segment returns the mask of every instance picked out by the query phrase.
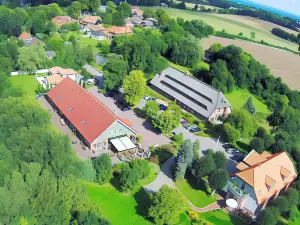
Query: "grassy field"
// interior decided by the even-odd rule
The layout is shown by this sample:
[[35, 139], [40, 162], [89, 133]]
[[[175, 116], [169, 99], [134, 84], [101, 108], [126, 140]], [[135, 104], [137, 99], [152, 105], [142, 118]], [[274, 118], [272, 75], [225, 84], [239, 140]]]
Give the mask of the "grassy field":
[[34, 75], [23, 75], [21, 76], [11, 76], [10, 79], [13, 87], [20, 88], [22, 88], [28, 96], [36, 97], [36, 91], [38, 86], [38, 82], [35, 77]]
[[233, 44], [242, 48], [263, 64], [265, 64], [270, 70], [273, 75], [277, 77], [282, 77], [283, 81], [292, 89], [296, 90], [300, 90], [300, 64], [299, 62], [300, 56], [287, 51], [285, 51], [278, 49], [258, 44], [240, 40], [235, 40], [229, 39], [212, 36], [208, 38], [200, 40], [204, 49], [208, 49], [211, 44], [218, 42], [225, 46], [231, 45]]
[[100, 206], [103, 211], [105, 217], [110, 221], [112, 225], [122, 225], [126, 224], [135, 225], [150, 225], [151, 223], [145, 219], [142, 215], [139, 215], [140, 211], [144, 211], [144, 205], [142, 205], [148, 201], [144, 198], [147, 197], [146, 193], [138, 192], [134, 195], [120, 193], [115, 187], [110, 184], [106, 184], [101, 186], [94, 184], [88, 184], [87, 187], [89, 197], [97, 204]]
[[211, 211], [203, 213], [200, 213], [200, 218], [201, 218], [210, 223], [216, 225], [220, 225], [218, 224], [225, 225], [232, 225], [230, 224], [237, 225], [245, 225], [245, 223], [240, 219], [236, 217], [230, 215], [221, 210], [217, 210], [215, 211]]
[[201, 208], [209, 205], [212, 203], [216, 202], [216, 197], [215, 195], [211, 197], [204, 191], [205, 187], [192, 187], [185, 179], [181, 179], [183, 180], [176, 181], [175, 185], [186, 198], [194, 205]]
[[252, 97], [253, 102], [256, 110], [256, 114], [252, 116], [258, 124], [268, 130], [271, 129], [266, 121], [267, 116], [270, 115], [270, 112], [265, 104], [254, 96], [250, 94], [247, 90], [236, 90], [228, 94], [224, 94], [229, 101], [233, 109], [239, 109], [243, 107], [249, 97]]
[[[214, 27], [216, 31], [221, 31], [225, 29], [227, 33], [236, 34], [236, 35], [242, 32], [244, 36], [249, 37], [250, 39], [250, 34], [253, 30], [256, 34], [256, 38], [255, 40], [259, 41], [263, 40], [271, 44], [289, 48], [293, 50], [297, 51], [298, 46], [295, 44], [280, 38], [274, 35], [270, 31], [270, 26], [277, 27], [277, 25], [270, 24], [267, 22], [259, 20], [255, 20], [249, 17], [238, 17], [238, 19], [236, 15], [225, 15], [205, 13], [201, 12], [197, 12], [186, 10], [182, 10], [171, 8], [164, 8], [170, 17], [174, 18], [181, 17], [187, 20], [194, 20], [192, 19], [202, 20], [206, 23]], [[160, 7], [150, 7], [154, 10], [156, 10]]]

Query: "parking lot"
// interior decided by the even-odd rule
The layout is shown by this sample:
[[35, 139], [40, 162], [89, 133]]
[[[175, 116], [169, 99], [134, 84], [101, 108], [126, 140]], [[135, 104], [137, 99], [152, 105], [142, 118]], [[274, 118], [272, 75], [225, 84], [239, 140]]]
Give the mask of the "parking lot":
[[138, 133], [138, 134], [142, 136], [142, 147], [147, 150], [150, 146], [168, 144], [171, 140], [162, 134], [152, 126], [152, 124], [141, 117], [139, 112], [141, 108], [145, 105], [146, 101], [142, 99], [137, 107], [138, 109], [134, 111], [132, 110], [124, 111], [120, 110], [120, 109], [115, 103], [118, 99], [119, 98], [106, 97], [102, 94], [98, 93], [98, 89], [97, 87], [93, 87], [87, 90], [103, 103], [112, 111], [119, 117], [124, 119], [125, 118], [129, 120], [130, 120], [133, 125], [133, 127]]

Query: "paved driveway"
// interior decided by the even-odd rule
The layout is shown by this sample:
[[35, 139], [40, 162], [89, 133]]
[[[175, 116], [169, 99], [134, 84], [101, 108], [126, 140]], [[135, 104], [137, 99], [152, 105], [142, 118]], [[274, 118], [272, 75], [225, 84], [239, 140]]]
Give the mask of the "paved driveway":
[[206, 137], [197, 136], [193, 134], [186, 129], [180, 125], [181, 126], [173, 130], [177, 134], [182, 133], [185, 139], [191, 139], [194, 143], [194, 141], [199, 140], [200, 142], [200, 155], [203, 155], [207, 149], [210, 149], [219, 151], [223, 151], [226, 156], [228, 159], [227, 167], [227, 171], [230, 173], [236, 172], [236, 163], [229, 158], [232, 155], [228, 153], [227, 153], [223, 147], [222, 145], [224, 144], [224, 143], [220, 141], [217, 144], [217, 140], [216, 138], [212, 138]]
[[[170, 139], [163, 135], [153, 127], [151, 123], [142, 118], [138, 117], [138, 113], [133, 112], [132, 110], [123, 112], [115, 105], [115, 101], [113, 98], [109, 97], [105, 97], [104, 95], [97, 92], [98, 89], [95, 86], [87, 90], [103, 103], [111, 110], [116, 113], [118, 117], [122, 118], [126, 118], [130, 120], [133, 124], [133, 128], [138, 132], [138, 134], [142, 136], [142, 148], [147, 149], [151, 146], [156, 144], [161, 145], [166, 144], [170, 142]], [[146, 101], [142, 99], [139, 105], [138, 104], [138, 108], [142, 108]]]

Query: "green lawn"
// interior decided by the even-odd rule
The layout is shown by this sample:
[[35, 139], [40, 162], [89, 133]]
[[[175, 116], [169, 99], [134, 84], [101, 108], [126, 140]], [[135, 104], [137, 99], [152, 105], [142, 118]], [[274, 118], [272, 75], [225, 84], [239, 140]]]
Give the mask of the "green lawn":
[[126, 224], [131, 225], [150, 225], [151, 223], [145, 219], [141, 214], [141, 211], [144, 211], [145, 204], [147, 201], [147, 194], [142, 190], [133, 195], [121, 193], [114, 187], [110, 184], [106, 184], [101, 186], [93, 183], [88, 183], [87, 188], [89, 197], [97, 204], [101, 207], [105, 217], [110, 221], [112, 225], [122, 225]]
[[214, 210], [216, 211], [211, 211], [203, 213], [199, 213], [200, 215], [200, 219], [203, 219], [211, 224], [216, 225], [232, 225], [230, 224], [237, 225], [246, 225], [242, 220], [234, 216], [232, 216], [228, 214], [221, 210]]
[[216, 197], [215, 195], [211, 197], [210, 198], [209, 194], [204, 191], [205, 187], [204, 185], [198, 186], [194, 184], [189, 184], [186, 179], [181, 179], [183, 180], [176, 181], [175, 185], [186, 198], [194, 205], [201, 208], [207, 206], [216, 201]]
[[[183, 10], [171, 8], [163, 8], [168, 14], [172, 18], [176, 19], [177, 17], [181, 17], [186, 20], [202, 20], [206, 23], [214, 27], [215, 31], [221, 31], [225, 29], [227, 33], [233, 34], [237, 34], [241, 32], [243, 33], [245, 37], [250, 37], [250, 33], [253, 31], [257, 34], [255, 40], [259, 41], [263, 40], [271, 44], [289, 48], [296, 51], [298, 46], [295, 44], [286, 40], [280, 38], [274, 35], [268, 30], [262, 27], [268, 26], [264, 22], [260, 22], [265, 24], [259, 27], [256, 23], [260, 23], [252, 20], [248, 21], [246, 17], [244, 20], [238, 19], [233, 15], [228, 15], [224, 16], [216, 14], [206, 13], [202, 12], [198, 12], [187, 10]], [[153, 10], [159, 9], [161, 7], [140, 7], [143, 8], [149, 8]]]
[[90, 45], [96, 47], [99, 42], [101, 42], [101, 41], [86, 37], [81, 37], [80, 36], [79, 41], [82, 45], [86, 46]]
[[22, 75], [20, 76], [11, 76], [10, 79], [13, 87], [18, 87], [23, 89], [28, 96], [32, 96], [32, 97], [36, 96], [36, 91], [38, 86], [38, 82], [35, 77], [34, 75]]
[[225, 94], [226, 97], [229, 101], [233, 109], [239, 109], [243, 107], [249, 97], [251, 96], [256, 110], [256, 114], [252, 116], [257, 123], [257, 124], [264, 127], [265, 129], [270, 130], [270, 127], [267, 122], [266, 119], [270, 114], [270, 112], [266, 104], [265, 104], [247, 91], [248, 90], [243, 90], [239, 89], [227, 94]]

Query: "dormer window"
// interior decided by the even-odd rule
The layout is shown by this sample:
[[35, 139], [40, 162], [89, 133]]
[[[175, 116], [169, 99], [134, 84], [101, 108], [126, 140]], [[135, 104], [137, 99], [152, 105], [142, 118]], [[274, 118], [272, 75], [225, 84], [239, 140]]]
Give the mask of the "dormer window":
[[271, 178], [272, 177], [266, 176], [265, 183], [266, 187], [270, 193], [271, 189], [272, 190], [276, 183], [276, 181]]
[[289, 176], [291, 172], [285, 168], [283, 167], [281, 167], [280, 174], [281, 176], [283, 181], [286, 181]]
[[82, 120], [82, 124], [85, 124], [86, 123], [85, 119], [83, 122]]
[[72, 111], [73, 110], [72, 106], [71, 109], [70, 107], [68, 111]]

